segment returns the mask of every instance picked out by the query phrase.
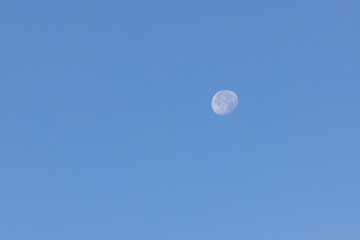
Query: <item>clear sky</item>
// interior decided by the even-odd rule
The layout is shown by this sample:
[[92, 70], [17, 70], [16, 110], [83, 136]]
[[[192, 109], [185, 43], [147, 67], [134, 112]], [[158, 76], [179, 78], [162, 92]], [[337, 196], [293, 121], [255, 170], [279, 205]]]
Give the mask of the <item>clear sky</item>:
[[[237, 0], [180, 1], [132, 0], [115, 1], [99, 0], [35, 0], [31, 1], [1, 0], [0, 8], [0, 240], [77, 240], [81, 239], [128, 240], [305, 240], [360, 240], [360, 14], [360, 1], [310, 0], [297, 1]], [[226, 117], [212, 113], [211, 100], [216, 91], [229, 88], [239, 96], [238, 108]]]

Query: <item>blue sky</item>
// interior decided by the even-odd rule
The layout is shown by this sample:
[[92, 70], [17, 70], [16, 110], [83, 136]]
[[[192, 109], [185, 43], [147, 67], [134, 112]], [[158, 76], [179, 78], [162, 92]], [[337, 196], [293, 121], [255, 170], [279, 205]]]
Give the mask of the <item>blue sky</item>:
[[[360, 1], [312, 1], [234, 1], [94, 1], [4, 1], [0, 4], [0, 238], [22, 240], [76, 239], [173, 240], [225, 239], [326, 240], [360, 239], [360, 95], [360, 45]], [[211, 109], [211, 97], [221, 89], [230, 89], [238, 95], [240, 105], [228, 116], [216, 116]]]

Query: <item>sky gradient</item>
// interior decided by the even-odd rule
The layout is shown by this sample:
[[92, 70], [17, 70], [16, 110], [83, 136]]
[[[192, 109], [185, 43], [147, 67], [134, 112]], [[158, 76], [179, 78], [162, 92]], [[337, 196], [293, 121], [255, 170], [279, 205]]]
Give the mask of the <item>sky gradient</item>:
[[[96, 0], [32, 1], [2, 0], [0, 7], [0, 240], [76, 240], [80, 239], [129, 240], [240, 240], [356, 240], [360, 239], [360, 124], [360, 1], [311, 0], [297, 1], [234, 0], [210, 1], [102, 1]], [[211, 99], [221, 89], [230, 89], [237, 94], [239, 101], [237, 109], [227, 116], [218, 116], [211, 111]]]

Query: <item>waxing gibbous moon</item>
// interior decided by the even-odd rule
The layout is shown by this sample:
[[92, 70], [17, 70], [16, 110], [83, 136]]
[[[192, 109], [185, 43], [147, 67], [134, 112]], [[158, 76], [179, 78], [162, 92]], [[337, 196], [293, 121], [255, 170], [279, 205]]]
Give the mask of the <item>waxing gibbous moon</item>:
[[226, 115], [234, 111], [237, 106], [238, 102], [238, 98], [236, 94], [233, 92], [229, 90], [221, 90], [215, 94], [212, 100], [212, 108], [215, 113], [219, 115]]

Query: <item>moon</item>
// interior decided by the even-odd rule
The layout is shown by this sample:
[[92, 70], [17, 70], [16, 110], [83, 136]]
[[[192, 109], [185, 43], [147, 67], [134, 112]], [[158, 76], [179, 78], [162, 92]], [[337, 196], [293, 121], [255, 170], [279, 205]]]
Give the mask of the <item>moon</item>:
[[221, 90], [215, 94], [212, 100], [212, 108], [215, 113], [219, 115], [226, 115], [234, 111], [237, 106], [238, 102], [238, 98], [236, 94], [233, 92], [229, 90]]

